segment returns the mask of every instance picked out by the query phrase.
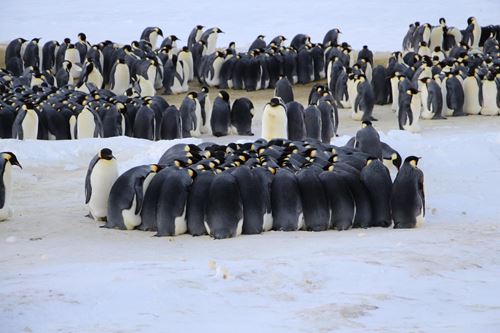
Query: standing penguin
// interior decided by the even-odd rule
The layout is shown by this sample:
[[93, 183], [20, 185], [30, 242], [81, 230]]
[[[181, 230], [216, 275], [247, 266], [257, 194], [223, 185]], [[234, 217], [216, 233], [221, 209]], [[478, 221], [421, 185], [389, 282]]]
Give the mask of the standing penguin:
[[446, 103], [449, 111], [445, 116], [464, 116], [466, 115], [463, 110], [464, 106], [464, 92], [461, 81], [456, 77], [458, 76], [448, 72], [446, 83], [445, 82], [446, 90]]
[[187, 42], [187, 46], [189, 50], [190, 51], [191, 51], [194, 44], [200, 40], [202, 35], [204, 26], [202, 25], [198, 25], [194, 27], [190, 33]]
[[382, 144], [380, 140], [380, 136], [378, 132], [372, 125], [371, 121], [362, 121], [362, 128], [356, 132], [354, 144], [354, 148], [355, 148], [364, 153], [382, 160]]
[[26, 68], [31, 66], [32, 67], [40, 68], [40, 57], [39, 42], [40, 38], [33, 38], [26, 46], [23, 56], [24, 67]]
[[420, 88], [421, 94], [422, 107], [421, 116], [422, 119], [446, 119], [442, 116], [443, 100], [442, 91], [441, 89], [435, 80], [428, 77], [425, 77], [420, 80], [421, 82]]
[[254, 114], [254, 106], [252, 102], [248, 98], [242, 97], [243, 98], [236, 99], [233, 103], [231, 111], [231, 124], [233, 128], [235, 128], [238, 135], [253, 135], [251, 127], [252, 127], [252, 121]]
[[306, 231], [323, 231], [329, 229], [330, 225], [330, 210], [329, 201], [319, 177], [322, 170], [315, 166], [310, 166], [298, 172], [297, 178], [300, 191]]
[[221, 239], [235, 237], [242, 233], [243, 223], [243, 206], [240, 194], [240, 190], [236, 178], [228, 172], [222, 172], [214, 177], [210, 187], [206, 213], [207, 217], [206, 224], [206, 228], [209, 235], [216, 239]]
[[283, 103], [279, 97], [273, 97], [270, 102], [265, 105], [264, 110], [262, 114], [262, 129], [261, 134], [264, 139], [269, 140], [276, 138], [287, 138], [287, 114], [286, 107]]
[[392, 182], [389, 171], [383, 163], [383, 162], [374, 157], [367, 158], [366, 166], [361, 171], [360, 177], [367, 190], [371, 202], [372, 214], [372, 222], [370, 226], [381, 227], [388, 227], [392, 224], [390, 206], [392, 186]]
[[482, 82], [483, 106], [481, 112], [482, 115], [498, 115], [500, 112], [500, 87], [498, 83], [495, 79], [494, 73], [489, 73], [486, 77]]
[[83, 109], [78, 115], [76, 119], [76, 125], [74, 129], [74, 137], [78, 139], [87, 138], [94, 138], [103, 137], [103, 128], [101, 119], [98, 114], [87, 105]]
[[266, 47], [266, 43], [264, 39], [265, 37], [264, 35], [260, 35], [253, 41], [248, 50], [249, 52], [256, 49], [265, 49]]
[[20, 163], [19, 163], [15, 154], [11, 152], [1, 152], [0, 155], [0, 221], [6, 220], [11, 216], [12, 212], [10, 205], [12, 198], [12, 171], [11, 169], [13, 165], [19, 166], [22, 170]]
[[480, 77], [476, 73], [477, 69], [471, 68], [469, 74], [465, 79], [463, 83], [464, 95], [464, 111], [466, 114], [475, 115], [480, 114], [483, 102], [483, 98], [482, 83]]
[[158, 37], [159, 36], [163, 37], [163, 33], [161, 29], [158, 27], [146, 27], [141, 34], [140, 40], [144, 40], [150, 42], [152, 47], [156, 49]]
[[104, 148], [99, 151], [99, 153], [94, 156], [90, 162], [85, 181], [85, 194], [86, 198], [85, 203], [89, 205], [90, 216], [97, 221], [105, 221], [107, 216], [109, 194], [112, 186], [118, 177], [118, 169], [116, 160], [110, 149]]
[[209, 133], [210, 130], [209, 125], [210, 127], [210, 122], [212, 111], [212, 103], [210, 98], [209, 91], [208, 87], [204, 86], [203, 86], [197, 96], [200, 106], [201, 115], [202, 121], [201, 133]]
[[273, 220], [273, 230], [282, 231], [296, 231], [303, 228], [303, 220], [301, 196], [298, 181], [296, 175], [288, 169], [284, 168], [280, 168], [276, 172], [271, 185], [271, 200]]
[[116, 62], [111, 69], [109, 78], [110, 82], [110, 90], [117, 95], [123, 95], [130, 86], [130, 70], [123, 57], [119, 57]]
[[[199, 133], [202, 121], [201, 116], [201, 111], [197, 110], [199, 107], [199, 103], [196, 98], [197, 98], [197, 92], [189, 92], [183, 100], [179, 110], [182, 120], [182, 138], [191, 137], [194, 135], [199, 136]], [[199, 113], [199, 118], [197, 113]]]
[[419, 158], [414, 156], [408, 156], [405, 160], [397, 175], [392, 187], [391, 204], [392, 215], [394, 222], [394, 228], [413, 228], [424, 222], [425, 210], [424, 177], [423, 173], [417, 166]]
[[306, 138], [317, 140], [321, 140], [322, 128], [322, 119], [321, 112], [316, 105], [311, 105], [304, 110], [304, 120], [306, 131]]
[[293, 88], [290, 82], [286, 76], [280, 76], [280, 79], [276, 82], [275, 86], [274, 95], [281, 98], [286, 105], [294, 100]]
[[16, 138], [20, 140], [36, 140], [38, 136], [39, 126], [39, 117], [32, 103], [26, 102], [21, 108], [18, 112], [13, 124], [12, 133], [13, 138]]
[[229, 127], [231, 124], [231, 116], [229, 95], [225, 90], [221, 90], [218, 96], [214, 100], [210, 122], [212, 134], [217, 137], [222, 136], [226, 136], [228, 133]]
[[294, 101], [286, 104], [287, 116], [287, 127], [288, 139], [293, 141], [298, 140], [305, 140], [306, 130], [304, 120], [304, 107], [298, 102]]
[[165, 140], [170, 140], [180, 138], [182, 138], [182, 119], [179, 111], [175, 105], [171, 105], [166, 109], [162, 112], [162, 116], [160, 128], [160, 139]]
[[157, 127], [155, 113], [153, 109], [151, 108], [152, 102], [151, 100], [146, 100], [144, 104], [138, 110], [135, 116], [133, 124], [133, 129], [134, 137], [146, 139], [150, 140], [154, 140], [157, 136], [156, 129]]
[[215, 176], [214, 171], [210, 168], [216, 165], [212, 163], [207, 166], [208, 170], [203, 166], [197, 169], [198, 174], [194, 180], [189, 193], [187, 204], [187, 209], [186, 216], [188, 233], [194, 236], [206, 235], [207, 231], [205, 226], [206, 220], [206, 212], [210, 188], [212, 182]]
[[369, 81], [367, 80], [365, 75], [360, 75], [359, 80], [357, 86], [357, 92], [352, 117], [354, 120], [371, 121], [376, 120], [372, 115], [375, 102], [375, 98], [374, 94], [373, 89]]
[[57, 50], [60, 46], [59, 42], [55, 41], [56, 40], [52, 40], [45, 43], [42, 49], [42, 70], [46, 70], [53, 71], [55, 68], [55, 58]]
[[481, 27], [478, 23], [475, 17], [469, 17], [467, 21], [468, 25], [466, 31], [469, 37], [468, 40], [468, 45], [470, 46], [471, 50], [475, 52], [479, 52], [479, 45], [481, 34]]
[[421, 106], [421, 101], [418, 90], [411, 88], [404, 93], [400, 95], [398, 121], [400, 130], [407, 130], [413, 132], [420, 132], [420, 127], [419, 122]]
[[141, 165], [130, 169], [118, 177], [112, 186], [109, 194], [107, 220], [104, 227], [109, 228], [116, 228], [124, 230], [131, 230], [140, 225], [142, 220], [140, 215], [144, 201], [144, 196], [149, 185], [153, 178], [160, 169], [159, 165], [153, 164], [151, 165]]
[[203, 41], [206, 45], [206, 54], [209, 55], [215, 52], [216, 50], [216, 46], [217, 42], [218, 34], [223, 33], [223, 31], [217, 27], [212, 28], [208, 29], [201, 35], [200, 40]]

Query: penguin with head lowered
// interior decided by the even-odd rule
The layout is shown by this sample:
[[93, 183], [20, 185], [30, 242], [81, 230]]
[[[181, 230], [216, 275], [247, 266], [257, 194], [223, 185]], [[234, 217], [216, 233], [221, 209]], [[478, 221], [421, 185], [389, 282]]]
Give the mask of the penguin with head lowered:
[[210, 122], [212, 134], [217, 137], [222, 136], [226, 136], [228, 133], [229, 127], [231, 123], [231, 112], [230, 106], [229, 95], [225, 90], [221, 90], [218, 96], [214, 100]]
[[39, 125], [39, 117], [37, 111], [35, 111], [35, 107], [32, 103], [28, 102], [23, 104], [21, 108], [18, 112], [13, 125], [12, 132], [13, 138], [16, 138], [20, 140], [28, 140], [26, 139], [36, 140], [38, 137]]
[[413, 228], [419, 225], [424, 221], [425, 211], [424, 176], [423, 172], [419, 169], [417, 165], [420, 158], [413, 156], [408, 156], [405, 160], [397, 175], [392, 187], [391, 202], [392, 217], [394, 221], [394, 228]]
[[12, 212], [10, 205], [12, 198], [12, 171], [11, 169], [13, 165], [20, 167], [22, 170], [22, 168], [15, 154], [11, 152], [0, 152], [0, 221], [6, 220], [11, 216]]
[[112, 186], [118, 177], [118, 169], [116, 160], [109, 148], [103, 148], [91, 159], [87, 172], [85, 183], [85, 194], [86, 198], [85, 203], [88, 204], [90, 217], [95, 219], [97, 221], [105, 221], [107, 216], [109, 194]]

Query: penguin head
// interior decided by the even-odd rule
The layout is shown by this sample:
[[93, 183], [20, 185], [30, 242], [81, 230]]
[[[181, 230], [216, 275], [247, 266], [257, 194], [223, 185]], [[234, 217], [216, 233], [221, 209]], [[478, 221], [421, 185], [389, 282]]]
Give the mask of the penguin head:
[[125, 60], [124, 57], [120, 57], [117, 59], [117, 63], [124, 64], [125, 64]]
[[209, 88], [207, 86], [203, 86], [201, 89], [201, 92], [205, 93], [209, 93]]
[[38, 44], [41, 38], [33, 38], [31, 41], [36, 44]]
[[439, 22], [441, 26], [445, 26], [446, 25], [446, 21], [445, 18], [441, 17], [439, 20]]
[[202, 25], [197, 25], [196, 28], [197, 30], [201, 30], [205, 27]]
[[371, 121], [367, 120], [366, 120], [362, 122], [362, 128], [369, 127], [367, 126], [372, 126], [372, 125]]
[[163, 30], [162, 32], [161, 28], [157, 27], [155, 27], [155, 31], [156, 31], [158, 35], [163, 37]]
[[188, 98], [193, 100], [197, 98], [198, 94], [195, 92], [189, 92], [187, 95]]
[[269, 104], [273, 107], [275, 107], [279, 105], [280, 104], [280, 100], [279, 97], [274, 97], [270, 100]]
[[474, 16], [473, 18], [472, 16], [467, 19], [467, 24], [469, 25], [475, 23], [476, 20]]
[[155, 164], [151, 164], [149, 167], [151, 172], [157, 173], [165, 167], [163, 165]]
[[173, 42], [177, 41], [181, 41], [180, 40], [176, 35], [171, 35], [169, 36], [170, 38]]
[[257, 39], [261, 39], [261, 40], [265, 38], [265, 35], [258, 35]]
[[224, 33], [220, 28], [216, 27], [217, 28], [213, 28], [213, 32], [216, 33]]
[[392, 163], [397, 169], [398, 171], [400, 168], [402, 163], [402, 159], [399, 153], [395, 152], [391, 155], [391, 159]]
[[219, 97], [220, 97], [225, 101], [229, 103], [229, 95], [226, 91], [222, 90], [220, 91], [219, 92]]
[[411, 165], [413, 168], [417, 168], [418, 162], [419, 161], [421, 157], [412, 156], [408, 156], [403, 163]]
[[78, 34], [78, 36], [79, 40], [85, 42], [87, 37], [86, 37], [85, 33], [82, 32]]
[[100, 150], [98, 154], [99, 159], [110, 160], [115, 158], [112, 153], [111, 149], [107, 148], [104, 148]]
[[409, 95], [416, 95], [420, 92], [418, 90], [414, 88], [409, 88], [411, 89], [407, 89], [406, 92]]
[[366, 158], [366, 166], [370, 165], [374, 160], [378, 160], [378, 158], [373, 156], [370, 156]]
[[11, 165], [15, 165], [21, 168], [22, 170], [22, 167], [17, 159], [16, 155], [14, 153], [10, 152], [2, 152], [1, 154], [3, 159], [6, 161], [8, 161]]

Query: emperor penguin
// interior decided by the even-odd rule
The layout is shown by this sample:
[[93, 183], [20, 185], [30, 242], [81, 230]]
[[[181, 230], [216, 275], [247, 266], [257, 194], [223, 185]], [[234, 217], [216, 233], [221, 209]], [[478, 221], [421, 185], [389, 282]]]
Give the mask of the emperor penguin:
[[96, 138], [104, 136], [102, 132], [103, 128], [101, 119], [98, 114], [87, 105], [83, 109], [78, 115], [76, 119], [76, 124], [74, 128], [74, 137], [78, 139], [87, 138]]
[[116, 228], [124, 230], [131, 230], [140, 225], [142, 220], [141, 217], [141, 212], [144, 202], [144, 197], [148, 187], [156, 173], [162, 169], [158, 164], [152, 164], [150, 165], [143, 165], [131, 168], [116, 179], [111, 188], [108, 201], [107, 221], [104, 227], [109, 228]]
[[72, 63], [68, 61], [63, 61], [60, 68], [59, 69], [56, 74], [56, 81], [57, 87], [61, 88], [68, 84], [73, 86], [74, 82], [74, 78], [72, 75], [71, 71]]
[[35, 140], [38, 138], [39, 124], [39, 118], [38, 114], [35, 110], [35, 106], [31, 103], [27, 102], [28, 103], [23, 104], [18, 112], [13, 125], [12, 132], [13, 138], [16, 138], [20, 140]]
[[146, 27], [143, 31], [141, 35], [140, 39], [143, 40], [150, 42], [154, 50], [157, 46], [157, 42], [159, 36], [163, 37], [163, 33], [162, 30], [158, 27]]
[[215, 52], [216, 50], [217, 39], [219, 34], [224, 32], [220, 29], [217, 26], [213, 28], [208, 29], [201, 35], [200, 40], [203, 41], [206, 45], [206, 54], [209, 55]]
[[0, 221], [8, 219], [12, 214], [11, 204], [12, 198], [12, 166], [17, 166], [22, 168], [15, 154], [11, 152], [0, 152]]
[[178, 61], [182, 61], [183, 66], [185, 75], [185, 78], [186, 82], [189, 81], [193, 80], [194, 76], [194, 66], [192, 53], [190, 51], [187, 47], [183, 47], [181, 51], [178, 54]]
[[110, 89], [114, 94], [119, 95], [124, 95], [126, 91], [130, 86], [130, 70], [123, 57], [119, 57], [116, 61], [112, 68], [110, 72]]
[[413, 156], [408, 156], [405, 160], [396, 177], [392, 186], [391, 201], [391, 206], [392, 216], [394, 223], [394, 228], [414, 228], [419, 226], [424, 222], [425, 210], [424, 175], [422, 171], [417, 165], [420, 158]]
[[375, 98], [373, 90], [371, 84], [367, 79], [365, 75], [361, 74], [358, 80], [356, 97], [354, 103], [354, 108], [352, 116], [353, 120], [371, 121], [376, 120], [372, 115], [375, 102]]
[[220, 74], [221, 68], [225, 61], [223, 53], [218, 51], [206, 57], [209, 57], [206, 64], [206, 68], [204, 72], [204, 78], [206, 82], [209, 86], [218, 86], [220, 82]]
[[218, 97], [216, 97], [213, 104], [212, 113], [210, 119], [210, 124], [213, 135], [217, 137], [222, 136], [227, 136], [231, 122], [230, 104], [229, 95], [226, 91], [222, 90], [219, 93]]
[[189, 92], [183, 100], [179, 110], [182, 120], [182, 136], [185, 137], [200, 136], [201, 124], [202, 124], [201, 109], [199, 101], [197, 99], [197, 92]]
[[288, 129], [286, 107], [282, 101], [279, 97], [273, 97], [265, 106], [262, 115], [262, 129], [261, 134], [263, 139], [270, 140], [276, 138], [287, 138], [287, 127]]
[[465, 79], [463, 83], [464, 95], [464, 113], [472, 115], [477, 115], [481, 112], [483, 101], [482, 81], [477, 73], [477, 68], [471, 68], [468, 75]]
[[389, 227], [392, 223], [390, 204], [391, 200], [392, 182], [389, 170], [387, 168], [382, 161], [374, 157], [370, 157], [367, 159], [366, 166], [361, 171], [360, 177], [367, 190], [371, 202], [372, 214], [372, 221], [370, 226], [379, 227]]
[[294, 172], [286, 168], [279, 168], [274, 176], [272, 180], [270, 192], [271, 196], [271, 200], [273, 223], [273, 229], [280, 231], [296, 231], [302, 229], [304, 226], [304, 220], [302, 212], [302, 201], [298, 181]]
[[91, 83], [97, 87], [98, 89], [102, 89], [103, 87], [103, 77], [97, 66], [96, 66], [91, 58], [87, 58], [87, 62], [83, 66], [81, 75], [79, 80], [78, 85], [80, 85], [84, 83]]
[[76, 36], [78, 37], [78, 41], [74, 44], [80, 55], [79, 63], [83, 63], [85, 61], [87, 54], [88, 51], [91, 47], [90, 43], [87, 40], [85, 33], [80, 33]]
[[74, 78], [79, 79], [81, 74], [81, 68], [82, 64], [80, 58], [80, 54], [78, 50], [76, 49], [74, 44], [68, 44], [65, 50], [65, 51], [63, 62], [65, 60], [71, 62], [73, 66], [71, 68], [71, 73]]
[[481, 115], [498, 115], [500, 112], [500, 89], [498, 84], [495, 79], [495, 75], [493, 73], [489, 73], [482, 82], [483, 106], [481, 110]]
[[15, 58], [19, 59], [21, 63], [21, 67], [23, 67], [22, 64], [22, 57], [21, 50], [25, 49], [25, 45], [28, 41], [26, 39], [22, 38], [16, 38], [9, 43], [5, 51], [5, 64], [7, 65], [11, 59]]
[[469, 41], [468, 45], [470, 46], [472, 52], [476, 52], [474, 53], [480, 52], [479, 48], [479, 44], [481, 35], [481, 27], [478, 23], [476, 18], [474, 17], [469, 17], [467, 21], [468, 25], [467, 29], [466, 30], [469, 34]]
[[369, 155], [377, 158], [382, 159], [382, 144], [380, 140], [380, 136], [378, 132], [372, 125], [371, 121], [363, 121], [360, 129], [356, 133], [354, 143], [354, 147], [360, 151]]
[[444, 37], [446, 28], [446, 22], [444, 18], [440, 18], [439, 21], [439, 25], [434, 27], [432, 27], [430, 36], [429, 47], [432, 51], [433, 50], [437, 47], [438, 47], [442, 48], [443, 46]]
[[256, 49], [265, 49], [266, 47], [266, 43], [264, 39], [265, 37], [264, 35], [260, 35], [253, 41], [248, 50], [249, 52]]
[[423, 84], [420, 85], [421, 99], [422, 104], [421, 115], [421, 119], [446, 119], [442, 116], [443, 102], [443, 98], [441, 89], [438, 84], [435, 80], [429, 77], [424, 77], [419, 81]]
[[455, 75], [452, 73], [448, 73], [447, 76], [446, 83], [442, 83], [445, 87], [446, 91], [446, 97], [447, 111], [446, 116], [462, 116], [466, 115], [463, 110], [464, 108], [464, 92], [463, 87], [459, 79], [458, 80], [459, 75]]
[[134, 85], [134, 90], [142, 97], [149, 97], [154, 96], [156, 92], [154, 86], [152, 82], [141, 75], [137, 75], [137, 80]]
[[419, 121], [421, 109], [421, 101], [419, 91], [413, 88], [411, 88], [406, 90], [403, 94], [400, 94], [399, 112], [398, 116], [399, 128], [402, 130], [407, 130], [413, 132], [419, 132], [420, 128]]
[[28, 42], [24, 51], [23, 58], [24, 68], [32, 66], [33, 67], [40, 68], [41, 63], [40, 62], [40, 55], [39, 42], [40, 38], [33, 38], [29, 43]]
[[85, 193], [86, 199], [85, 203], [89, 205], [90, 216], [97, 221], [105, 221], [107, 216], [109, 194], [112, 186], [118, 177], [118, 168], [116, 159], [109, 148], [103, 148], [91, 159], [87, 172], [85, 182]]
[[209, 133], [210, 131], [210, 122], [212, 111], [212, 104], [209, 93], [209, 88], [205, 86], [203, 86], [197, 96], [200, 105], [201, 111], [202, 122], [201, 133]]
[[294, 99], [293, 89], [292, 85], [286, 76], [280, 75], [280, 79], [276, 82], [275, 86], [274, 95], [281, 98], [285, 104], [289, 104], [288, 103], [293, 101]]
[[47, 70], [51, 71], [55, 74], [55, 61], [56, 53], [60, 45], [58, 41], [52, 40], [45, 43], [42, 49], [42, 70]]
[[202, 25], [198, 25], [194, 27], [190, 33], [187, 42], [187, 46], [189, 51], [191, 51], [194, 44], [200, 40], [203, 33], [203, 30], [204, 26]]

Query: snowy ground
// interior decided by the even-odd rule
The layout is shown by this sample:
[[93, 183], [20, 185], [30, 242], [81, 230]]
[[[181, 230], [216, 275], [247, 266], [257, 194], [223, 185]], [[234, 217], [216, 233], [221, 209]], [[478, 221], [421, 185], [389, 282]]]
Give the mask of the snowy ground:
[[500, 4], [499, 0], [409, 1], [391, 0], [377, 1], [373, 0], [337, 1], [318, 0], [314, 1], [284, 0], [240, 2], [230, 0], [194, 1], [177, 2], [157, 0], [149, 0], [139, 3], [134, 0], [108, 1], [95, 0], [77, 1], [45, 0], [25, 0], [19, 1], [9, 0], [4, 3], [0, 12], [0, 41], [8, 41], [20, 37], [31, 38], [42, 37], [42, 42], [52, 39], [63, 40], [66, 36], [75, 39], [79, 32], [86, 32], [89, 41], [94, 42], [110, 39], [124, 44], [139, 38], [142, 31], [146, 26], [160, 26], [166, 35], [175, 34], [182, 40], [179, 44], [184, 45], [190, 31], [195, 25], [200, 24], [210, 27], [217, 26], [227, 33], [219, 38], [220, 45], [226, 45], [231, 41], [236, 41], [238, 47], [245, 48], [260, 34], [266, 35], [268, 41], [275, 36], [281, 34], [291, 38], [298, 33], [308, 33], [314, 42], [321, 42], [326, 31], [332, 28], [340, 28], [343, 33], [342, 40], [347, 41], [357, 50], [365, 44], [378, 51], [394, 51], [401, 48], [401, 42], [409, 24], [415, 21], [427, 22], [437, 25], [440, 17], [446, 17], [448, 25], [465, 29], [468, 16], [475, 16], [481, 25], [500, 24]]
[[[219, 241], [204, 237], [154, 238], [152, 233], [100, 229], [97, 224], [84, 217], [84, 178], [89, 160], [102, 147], [110, 147], [118, 158], [121, 172], [137, 164], [155, 162], [173, 142], [152, 142], [126, 138], [64, 142], [26, 142], [0, 140], [0, 151], [14, 151], [25, 169], [14, 168], [14, 216], [0, 225], [0, 332], [274, 332], [497, 332], [500, 324], [500, 235], [498, 193], [500, 178], [500, 117], [467, 117], [437, 121], [425, 121], [420, 135], [396, 131], [397, 121], [388, 107], [376, 107], [375, 116], [381, 120], [374, 125], [382, 132], [382, 139], [405, 155], [423, 156], [420, 165], [426, 176], [427, 222], [422, 228], [413, 230], [374, 229], [339, 232], [274, 232]], [[398, 50], [408, 24], [416, 20], [434, 22], [443, 15], [449, 24], [464, 28], [467, 17], [475, 15], [481, 24], [499, 23], [500, 4], [497, 0], [433, 2], [369, 1], [350, 1], [335, 5], [325, 0], [311, 2], [278, 0], [265, 2], [266, 8], [256, 5], [235, 5], [235, 1], [187, 2], [185, 7], [152, 0], [146, 5], [131, 1], [110, 2], [38, 1], [6, 1], [0, 12], [0, 42], [20, 36], [59, 39], [85, 31], [92, 42], [105, 39], [126, 42], [137, 38], [144, 26], [158, 25], [168, 34], [175, 33], [184, 41], [193, 25], [219, 26], [227, 33], [219, 39], [222, 46], [235, 39], [241, 48], [249, 44], [258, 34], [291, 36], [300, 32], [310, 33], [314, 41], [321, 40], [325, 31], [333, 27], [341, 27], [347, 39], [356, 49], [367, 43], [374, 50]], [[348, 112], [341, 112], [340, 136], [333, 143], [341, 145], [358, 129], [359, 124], [348, 119]], [[259, 112], [272, 95], [270, 90], [250, 94]], [[296, 87], [296, 94], [304, 104], [308, 87]], [[258, 116], [254, 127], [257, 138], [260, 132]], [[232, 99], [247, 93], [231, 92]], [[167, 98], [177, 104], [181, 96]], [[219, 139], [225, 142], [244, 137]]]
[[[420, 165], [425, 173], [427, 208], [427, 222], [422, 228], [412, 230], [374, 229], [339, 232], [274, 232], [219, 241], [204, 237], [154, 238], [152, 233], [100, 229], [96, 223], [84, 217], [84, 179], [88, 162], [97, 149], [110, 146], [118, 158], [121, 172], [136, 164], [156, 162], [166, 148], [175, 142], [155, 142], [125, 138], [63, 142], [24, 142], [9, 140], [0, 140], [0, 151], [9, 150], [16, 152], [24, 170], [15, 170], [14, 215], [11, 220], [0, 223], [0, 321], [4, 332], [155, 332], [163, 330], [174, 332], [216, 331], [221, 332], [367, 332], [497, 332], [500, 319], [499, 283], [500, 265], [498, 186], [500, 182], [500, 118], [470, 117], [424, 122], [421, 135], [393, 130], [396, 124], [395, 115], [387, 108], [376, 107], [375, 114], [384, 140], [400, 151], [403, 156], [411, 154], [423, 156]], [[349, 119], [345, 109], [341, 114], [341, 135], [333, 143], [344, 144], [360, 125]], [[272, 92], [257, 92], [253, 99], [259, 111]], [[309, 86], [295, 89], [300, 101], [305, 102]], [[254, 125], [258, 137], [260, 119]]]

